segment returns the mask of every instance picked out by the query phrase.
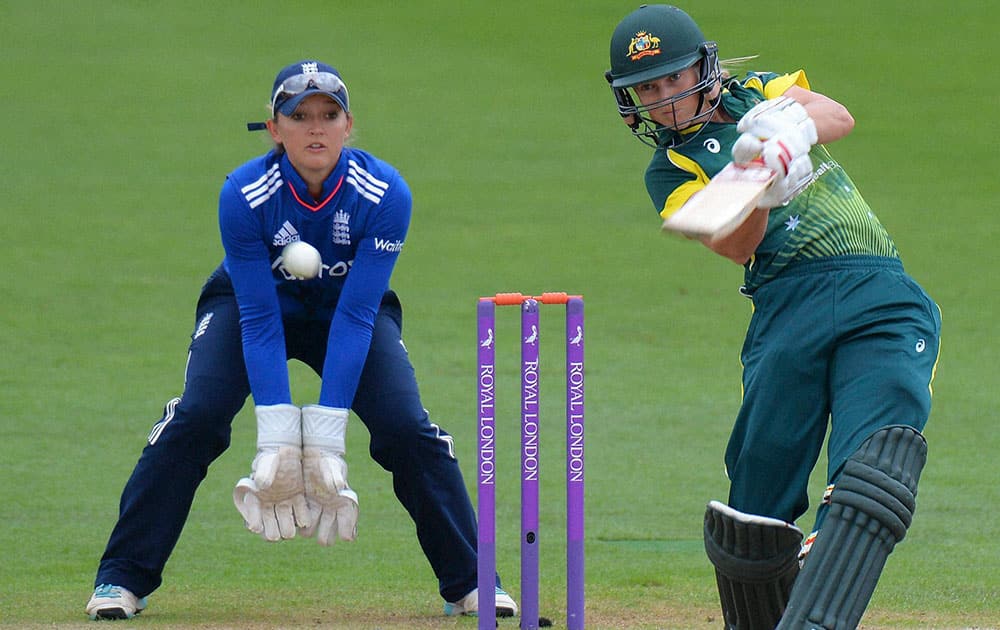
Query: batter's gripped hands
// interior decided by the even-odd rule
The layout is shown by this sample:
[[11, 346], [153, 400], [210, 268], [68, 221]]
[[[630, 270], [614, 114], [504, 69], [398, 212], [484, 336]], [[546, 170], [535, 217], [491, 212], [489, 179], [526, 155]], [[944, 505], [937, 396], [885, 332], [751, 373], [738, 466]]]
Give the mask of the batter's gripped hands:
[[813, 175], [811, 158], [806, 154], [791, 160], [788, 165], [788, 173], [783, 175], [781, 170], [778, 176], [757, 203], [759, 208], [771, 208], [783, 205], [788, 203], [811, 183]]
[[307, 537], [315, 535], [320, 545], [327, 546], [335, 542], [338, 537], [344, 540], [355, 540], [359, 511], [358, 496], [347, 484], [347, 464], [343, 457], [345, 450], [345, 437], [348, 414], [346, 409], [327, 407], [319, 405], [308, 405], [302, 408], [303, 444], [303, 468], [306, 498], [311, 512], [312, 526], [300, 528], [300, 533]]
[[737, 131], [742, 134], [749, 133], [763, 141], [781, 136], [795, 136], [799, 139], [795, 143], [804, 143], [810, 147], [818, 141], [818, 133], [814, 122], [802, 104], [786, 96], [780, 96], [758, 104], [749, 110], [740, 120], [737, 125]]
[[238, 480], [233, 492], [234, 502], [248, 529], [271, 542], [295, 537], [297, 529], [311, 526], [313, 521], [305, 496], [305, 487], [302, 465], [301, 426], [301, 412], [297, 406], [287, 405], [259, 406], [255, 408], [258, 424], [258, 451], [252, 463], [252, 476]]
[[817, 140], [817, 131], [814, 123], [802, 105], [793, 99], [782, 96], [756, 105], [739, 122], [736, 129], [742, 133], [734, 144], [732, 150], [733, 161], [739, 164], [746, 164], [758, 160], [778, 175], [763, 197], [757, 202], [759, 207], [771, 208], [788, 203], [810, 183], [812, 178], [812, 164], [808, 153]]
[[766, 166], [780, 175], [789, 175], [792, 170], [792, 162], [807, 154], [818, 138], [815, 124], [801, 104], [790, 98], [782, 96], [759, 104], [750, 110], [738, 123], [737, 129], [741, 134], [732, 148], [733, 160], [738, 164], [746, 164], [760, 157]]

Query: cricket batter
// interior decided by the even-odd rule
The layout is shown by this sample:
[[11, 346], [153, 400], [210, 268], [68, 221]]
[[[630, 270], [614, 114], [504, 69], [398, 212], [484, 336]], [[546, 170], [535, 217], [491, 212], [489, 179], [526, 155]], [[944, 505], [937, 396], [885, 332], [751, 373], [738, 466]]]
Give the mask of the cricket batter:
[[[271, 541], [314, 535], [321, 545], [354, 538], [360, 503], [348, 484], [344, 457], [348, 409], [353, 409], [370, 432], [370, 454], [392, 476], [395, 494], [416, 524], [417, 538], [435, 574], [447, 615], [478, 612], [476, 518], [455, 456], [452, 437], [428, 418], [401, 334], [403, 310], [388, 283], [405, 241], [411, 215], [411, 191], [393, 166], [348, 144], [354, 120], [346, 86], [335, 68], [312, 59], [288, 65], [277, 74], [270, 97], [272, 118], [249, 128], [266, 128], [276, 147], [241, 166], [227, 176], [219, 200], [219, 223], [225, 258], [202, 288], [186, 364], [183, 395], [168, 402], [123, 492], [118, 519], [100, 563], [87, 613], [93, 619], [131, 618], [146, 607], [146, 596], [160, 586], [163, 569], [182, 531], [197, 488], [210, 465], [229, 445], [233, 418], [252, 394], [257, 424], [257, 450], [249, 476], [237, 482], [233, 497], [248, 529]], [[287, 361], [294, 358], [310, 366], [322, 379], [318, 402], [301, 407], [292, 404]], [[496, 579], [498, 616], [515, 616], [518, 607]], [[320, 256], [284, 254], [289, 243], [309, 243], [297, 248]]]
[[[895, 244], [845, 172], [824, 146], [848, 135], [855, 123], [845, 106], [811, 90], [804, 71], [790, 73], [750, 72], [736, 79], [719, 59], [716, 42], [707, 41], [693, 19], [675, 6], [645, 4], [619, 22], [611, 39], [608, 78], [620, 114], [635, 135], [655, 149], [644, 179], [655, 209], [665, 219], [682, 206], [731, 160], [739, 164], [761, 159], [779, 175], [745, 223], [726, 238], [703, 238], [705, 247], [744, 266], [742, 293], [752, 301], [753, 312], [741, 354], [743, 398], [724, 457], [731, 486], [727, 503], [710, 502], [704, 519], [705, 547], [715, 568], [726, 628], [841, 629], [858, 626], [890, 551], [904, 536], [913, 516], [918, 480], [926, 459], [925, 427], [931, 407], [931, 386], [939, 349], [940, 315], [937, 305], [904, 271]], [[807, 481], [828, 435], [827, 487], [812, 534], [802, 545], [802, 532], [793, 523], [808, 510]]]

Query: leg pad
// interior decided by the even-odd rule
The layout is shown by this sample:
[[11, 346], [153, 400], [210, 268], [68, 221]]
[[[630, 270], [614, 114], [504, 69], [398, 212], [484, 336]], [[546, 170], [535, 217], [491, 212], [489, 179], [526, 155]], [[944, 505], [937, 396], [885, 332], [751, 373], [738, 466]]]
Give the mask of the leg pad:
[[926, 460], [927, 446], [921, 433], [908, 425], [893, 425], [880, 430], [867, 439], [855, 454], [847, 461], [830, 497], [830, 509], [809, 553], [778, 628], [783, 630], [856, 628], [870, 600], [887, 558], [896, 544], [902, 540], [912, 520], [918, 480]]
[[773, 630], [782, 615], [799, 568], [797, 558], [804, 533], [795, 526], [777, 519], [742, 513], [719, 502], [709, 502], [705, 515], [704, 532], [706, 551], [715, 568], [726, 630]]

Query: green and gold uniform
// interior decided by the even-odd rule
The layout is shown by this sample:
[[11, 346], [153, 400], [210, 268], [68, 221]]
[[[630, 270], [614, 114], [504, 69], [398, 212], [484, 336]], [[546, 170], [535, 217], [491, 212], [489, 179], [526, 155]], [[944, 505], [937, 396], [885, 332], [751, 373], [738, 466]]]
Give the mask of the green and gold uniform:
[[[809, 186], [787, 205], [771, 209], [765, 236], [745, 267], [742, 293], [753, 300], [753, 313], [741, 354], [743, 369], [743, 401], [724, 457], [731, 482], [729, 505], [738, 510], [793, 522], [808, 510], [807, 483], [829, 428], [828, 483], [835, 484], [844, 463], [871, 434], [888, 425], [908, 425], [922, 431], [930, 413], [932, 381], [939, 351], [940, 315], [937, 305], [903, 270], [896, 246], [844, 170], [821, 144], [811, 149], [814, 176]], [[685, 143], [674, 143], [674, 131], [661, 131], [660, 144], [645, 174], [647, 189], [658, 212], [666, 219], [731, 160], [731, 147], [739, 136], [735, 123], [710, 122], [683, 133], [694, 135]], [[791, 74], [754, 73], [725, 82], [721, 106], [737, 121], [758, 102], [778, 96], [794, 85], [809, 89], [804, 71]], [[821, 508], [815, 527], [820, 527], [826, 509]]]

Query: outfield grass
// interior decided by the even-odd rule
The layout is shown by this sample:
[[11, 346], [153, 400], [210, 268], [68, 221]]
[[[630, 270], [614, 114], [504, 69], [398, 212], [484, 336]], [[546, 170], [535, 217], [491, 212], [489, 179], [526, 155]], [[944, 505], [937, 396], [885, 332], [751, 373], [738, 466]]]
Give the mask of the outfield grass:
[[[5, 241], [0, 257], [6, 271], [0, 320], [0, 478], [0, 627], [81, 626], [96, 566], [116, 516], [118, 496], [164, 401], [178, 394], [197, 291], [221, 256], [214, 208], [224, 173], [268, 146], [242, 124], [262, 117], [274, 71], [299, 57], [318, 56], [340, 67], [351, 90], [357, 144], [398, 165], [414, 190], [415, 218], [394, 282], [406, 309], [405, 335], [432, 417], [454, 435], [473, 492], [475, 296], [506, 290], [566, 290], [587, 295], [588, 379], [587, 600], [591, 628], [711, 628], [721, 626], [712, 572], [700, 544], [704, 502], [726, 496], [721, 456], [739, 397], [738, 351], [749, 313], [736, 291], [742, 270], [697, 246], [662, 235], [641, 183], [648, 152], [621, 127], [604, 80], [609, 32], [633, 4], [613, 2], [300, 2], [294, 6], [232, 2], [79, 2], [5, 0], [0, 11]], [[917, 515], [906, 541], [893, 554], [864, 621], [864, 628], [996, 628], [1000, 622], [997, 379], [993, 372], [1000, 298], [992, 282], [998, 233], [997, 123], [992, 41], [1000, 10], [991, 2], [900, 0], [791, 3], [765, 0], [688, 7], [727, 57], [760, 53], [754, 69], [807, 70], [815, 88], [845, 102], [859, 120], [854, 134], [832, 147], [897, 240], [907, 268], [939, 302], [944, 312], [944, 336]], [[359, 540], [327, 549], [299, 540], [269, 546], [243, 530], [229, 493], [253, 457], [253, 416], [244, 410], [236, 421], [232, 447], [212, 467], [150, 609], [132, 625], [168, 628], [475, 628], [473, 620], [442, 618], [434, 577], [417, 547], [411, 522], [393, 498], [389, 476], [369, 460], [364, 426], [353, 421], [348, 438], [352, 483], [363, 501]], [[515, 314], [501, 313], [499, 359], [509, 365], [505, 475], [498, 506], [500, 571], [517, 595]], [[558, 428], [542, 436], [550, 473], [543, 482], [542, 613], [563, 624]], [[543, 413], [555, 420], [561, 412], [557, 347], [552, 345], [543, 393]], [[317, 379], [293, 363], [297, 403], [313, 401]], [[556, 316], [547, 316], [542, 331], [557, 331]]]

